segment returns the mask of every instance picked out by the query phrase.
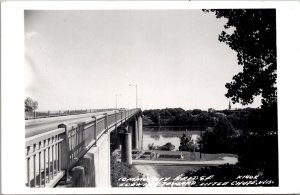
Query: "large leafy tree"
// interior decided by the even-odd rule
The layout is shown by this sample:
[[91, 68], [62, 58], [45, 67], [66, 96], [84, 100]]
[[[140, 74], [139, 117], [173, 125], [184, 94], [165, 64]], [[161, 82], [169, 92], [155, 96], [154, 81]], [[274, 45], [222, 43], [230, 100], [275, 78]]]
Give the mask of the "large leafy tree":
[[219, 118], [217, 123], [215, 127], [213, 129], [206, 131], [205, 132], [202, 140], [198, 139], [197, 141], [200, 146], [201, 142], [200, 142], [201, 140], [204, 145], [204, 150], [207, 152], [213, 152], [211, 153], [220, 152], [229, 152], [231, 146], [232, 136], [235, 134], [234, 129], [232, 125], [228, 119], [224, 117], [220, 117], [222, 118]]
[[33, 100], [32, 98], [28, 97], [27, 97], [24, 102], [25, 102], [25, 112], [30, 112], [35, 111], [38, 107], [38, 102]]
[[194, 151], [192, 150], [196, 147], [195, 146], [194, 144], [191, 136], [184, 133], [180, 138], [180, 142], [179, 151]]
[[255, 96], [261, 95], [262, 99], [262, 105], [265, 106], [276, 105], [277, 101], [277, 89], [276, 85], [277, 71], [276, 44], [276, 9], [221, 9], [219, 10], [203, 10], [206, 12], [214, 12], [217, 18], [227, 18], [228, 20], [224, 27], [224, 29], [219, 36], [219, 41], [226, 43], [229, 47], [237, 52], [238, 65], [243, 66], [243, 71], [234, 76], [232, 81], [225, 85], [228, 90], [227, 94], [225, 96], [232, 99], [233, 103], [239, 102], [244, 105], [252, 103]]

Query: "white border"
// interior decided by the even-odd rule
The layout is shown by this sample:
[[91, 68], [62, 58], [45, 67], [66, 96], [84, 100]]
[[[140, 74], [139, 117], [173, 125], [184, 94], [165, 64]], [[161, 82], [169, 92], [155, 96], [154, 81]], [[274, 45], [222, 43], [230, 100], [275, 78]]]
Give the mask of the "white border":
[[[1, 40], [2, 54], [1, 63], [2, 67], [1, 76], [1, 115], [2, 119], [1, 129], [2, 133], [1, 142], [2, 167], [1, 171], [2, 189], [2, 193], [7, 194], [54, 194], [61, 193], [70, 194], [87, 193], [91, 194], [108, 193], [131, 193], [135, 194], [146, 193], [170, 193], [168, 194], [201, 193], [209, 194], [212, 193], [241, 193], [300, 193], [299, 177], [300, 175], [300, 157], [299, 153], [300, 143], [300, 130], [298, 122], [299, 110], [299, 77], [300, 73], [299, 68], [300, 64], [299, 55], [300, 54], [299, 45], [300, 27], [299, 29], [300, 3], [296, 1], [292, 2], [284, 2], [280, 1], [272, 2], [253, 1], [249, 2], [231, 1], [223, 2], [215, 1], [211, 2], [185, 1], [177, 1], [173, 2], [167, 1], [162, 2], [154, 1], [132, 2], [118, 1], [82, 2], [77, 1], [53, 2], [40, 2], [36, 1], [26, 2], [16, 1], [18, 2], [2, 2], [1, 7]], [[168, 9], [202, 9], [205, 8], [276, 8], [277, 12], [278, 84], [279, 114], [279, 161], [280, 167], [279, 178], [280, 180], [279, 187], [242, 187], [220, 188], [206, 187], [208, 188], [153, 188], [149, 189], [141, 188], [104, 188], [32, 189], [25, 187], [24, 135], [23, 107], [24, 95], [23, 81], [24, 49], [24, 19], [23, 17], [24, 9], [61, 10], [71, 10], [126, 9]]]

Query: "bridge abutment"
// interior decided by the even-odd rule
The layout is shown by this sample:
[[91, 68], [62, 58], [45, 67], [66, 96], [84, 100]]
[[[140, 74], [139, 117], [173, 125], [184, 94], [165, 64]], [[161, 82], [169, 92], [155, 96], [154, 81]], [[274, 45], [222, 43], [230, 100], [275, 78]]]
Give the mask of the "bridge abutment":
[[71, 186], [67, 186], [70, 187], [111, 187], [110, 170], [110, 133], [104, 133], [97, 142], [96, 146], [93, 146], [71, 170], [69, 174], [70, 176]]

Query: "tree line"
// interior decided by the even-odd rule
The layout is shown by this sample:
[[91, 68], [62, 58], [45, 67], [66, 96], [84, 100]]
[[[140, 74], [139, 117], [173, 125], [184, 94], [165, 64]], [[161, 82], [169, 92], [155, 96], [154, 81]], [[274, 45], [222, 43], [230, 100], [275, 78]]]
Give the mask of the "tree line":
[[180, 108], [174, 108], [158, 109], [144, 110], [143, 113], [145, 120], [145, 125], [156, 126], [192, 126], [196, 127], [200, 129], [206, 129], [210, 127], [215, 127], [219, 120], [228, 120], [234, 129], [239, 130], [247, 130], [255, 132], [260, 131], [276, 131], [277, 127], [277, 110], [273, 108], [249, 108], [234, 110], [227, 110], [217, 111], [213, 112], [203, 111], [199, 109], [187, 110]]

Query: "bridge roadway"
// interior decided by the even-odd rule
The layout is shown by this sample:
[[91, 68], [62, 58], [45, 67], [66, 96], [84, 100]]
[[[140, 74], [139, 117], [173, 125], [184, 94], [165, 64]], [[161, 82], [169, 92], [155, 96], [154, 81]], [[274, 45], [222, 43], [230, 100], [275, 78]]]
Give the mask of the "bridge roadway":
[[64, 123], [69, 124], [76, 123], [80, 123], [85, 121], [89, 119], [93, 116], [97, 116], [105, 114], [105, 113], [109, 114], [112, 114], [116, 111], [103, 111], [105, 112], [88, 113], [84, 114], [72, 115], [55, 117], [45, 118], [26, 120], [25, 123], [25, 136], [26, 138], [52, 130], [56, 129], [57, 128], [59, 124]]

